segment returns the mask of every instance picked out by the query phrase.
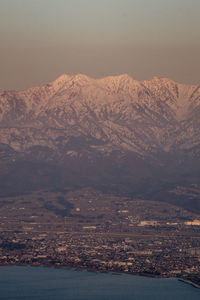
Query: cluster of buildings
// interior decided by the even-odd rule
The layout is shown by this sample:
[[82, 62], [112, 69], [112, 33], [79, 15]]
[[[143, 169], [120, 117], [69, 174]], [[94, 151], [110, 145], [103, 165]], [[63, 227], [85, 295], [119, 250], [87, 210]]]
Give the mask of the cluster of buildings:
[[187, 278], [191, 275], [198, 277], [200, 273], [200, 251], [198, 239], [188, 236], [169, 236], [156, 235], [152, 230], [152, 235], [144, 235], [137, 236], [131, 235], [124, 237], [123, 234], [113, 234], [105, 233], [91, 232], [89, 227], [87, 232], [78, 233], [62, 232], [5, 232], [0, 234], [0, 265], [12, 264], [16, 265], [40, 265], [84, 269], [107, 272], [120, 272], [134, 274], [139, 274], [148, 276], [177, 277]]
[[93, 271], [120, 273], [139, 274], [148, 276], [177, 277], [191, 280], [196, 283], [200, 284], [200, 224], [198, 215], [167, 204], [138, 200], [133, 200], [86, 191], [70, 192], [62, 197], [52, 193], [42, 193], [7, 199], [1, 203], [0, 220], [0, 265], [41, 265], [80, 269], [87, 269]]

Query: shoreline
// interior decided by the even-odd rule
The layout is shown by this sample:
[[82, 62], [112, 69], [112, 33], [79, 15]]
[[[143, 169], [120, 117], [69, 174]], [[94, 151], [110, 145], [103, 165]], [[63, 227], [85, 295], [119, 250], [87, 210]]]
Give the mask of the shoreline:
[[17, 266], [28, 267], [26, 266], [35, 267], [41, 267], [50, 268], [63, 269], [77, 271], [84, 271], [96, 273], [108, 273], [114, 275], [124, 275], [122, 274], [137, 276], [147, 277], [151, 278], [170, 279], [170, 278], [175, 279], [186, 284], [188, 284], [194, 287], [195, 288], [200, 289], [200, 285], [187, 279], [179, 277], [175, 277], [158, 275], [143, 273], [139, 272], [131, 273], [122, 271], [114, 270], [95, 269], [91, 268], [81, 267], [77, 267], [61, 265], [40, 264], [0, 264], [0, 268], [2, 266]]
[[144, 277], [157, 278], [173, 278], [177, 279], [177, 277], [163, 276], [154, 274], [138, 272], [132, 272], [132, 273], [124, 271], [116, 270], [97, 269], [93, 268], [77, 266], [58, 265], [48, 264], [29, 264], [24, 263], [16, 264], [18, 263], [11, 264], [13, 263], [9, 264], [0, 264], [0, 268], [2, 266], [19, 266], [26, 267], [24, 266], [37, 267], [41, 267], [50, 268], [63, 269], [77, 271], [86, 271], [96, 273], [109, 273], [113, 275], [123, 275], [121, 274], [140, 276]]
[[179, 278], [178, 279], [178, 280], [184, 283], [191, 285], [196, 288], [199, 289], [200, 289], [200, 285], [197, 284], [187, 279]]

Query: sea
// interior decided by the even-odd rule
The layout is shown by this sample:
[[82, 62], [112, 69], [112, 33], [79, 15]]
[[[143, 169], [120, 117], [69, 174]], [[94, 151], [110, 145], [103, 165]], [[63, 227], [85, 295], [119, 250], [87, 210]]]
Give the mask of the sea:
[[33, 300], [119, 300], [195, 300], [200, 299], [200, 289], [197, 289], [176, 279], [169, 279], [153, 278], [131, 275], [94, 272], [62, 269], [45, 267], [17, 266], [0, 266], [0, 299], [5, 300]]

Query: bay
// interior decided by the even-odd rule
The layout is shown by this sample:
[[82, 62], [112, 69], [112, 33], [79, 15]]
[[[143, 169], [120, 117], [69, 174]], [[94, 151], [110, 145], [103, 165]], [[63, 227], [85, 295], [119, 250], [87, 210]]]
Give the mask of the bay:
[[116, 275], [109, 273], [104, 273], [83, 271], [79, 271], [62, 269], [42, 267], [0, 266], [0, 300], [24, 300], [28, 299], [45, 300], [129, 300], [195, 300], [200, 297], [200, 290], [175, 279], [166, 279], [127, 275]]

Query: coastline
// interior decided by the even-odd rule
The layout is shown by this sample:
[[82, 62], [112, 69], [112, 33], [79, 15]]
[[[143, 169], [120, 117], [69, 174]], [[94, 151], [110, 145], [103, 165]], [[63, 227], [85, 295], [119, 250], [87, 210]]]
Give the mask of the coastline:
[[191, 285], [196, 288], [199, 289], [200, 289], [200, 285], [197, 284], [189, 280], [181, 278], [178, 278], [178, 280], [184, 283]]
[[113, 270], [97, 269], [83, 267], [77, 266], [58, 265], [44, 264], [0, 264], [0, 268], [2, 266], [21, 266], [40, 267], [53, 268], [70, 270], [79, 271], [84, 271], [100, 273], [109, 273], [113, 275], [123, 275], [121, 274], [140, 276], [145, 277], [156, 278], [167, 279], [171, 278], [176, 279], [179, 281], [192, 286], [195, 288], [200, 289], [200, 285], [190, 280], [179, 277], [175, 277], [158, 275], [150, 274], [139, 272], [131, 273], [117, 270]]

